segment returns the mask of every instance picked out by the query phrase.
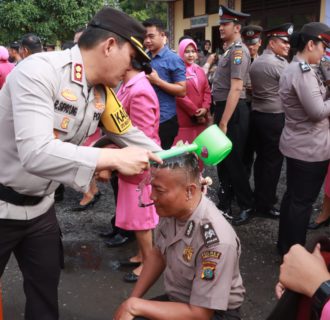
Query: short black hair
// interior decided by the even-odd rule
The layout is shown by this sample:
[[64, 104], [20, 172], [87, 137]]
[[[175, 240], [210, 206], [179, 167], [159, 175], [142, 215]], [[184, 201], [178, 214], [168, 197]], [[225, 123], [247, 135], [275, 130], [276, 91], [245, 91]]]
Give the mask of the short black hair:
[[128, 41], [127, 40], [113, 32], [108, 31], [103, 29], [92, 27], [94, 26], [88, 26], [82, 34], [78, 41], [78, 45], [80, 48], [87, 49], [91, 49], [101, 42], [111, 37], [115, 38], [119, 45], [123, 44]]
[[9, 47], [10, 49], [14, 49], [14, 50], [18, 51], [20, 47], [20, 41], [14, 41], [10, 43]]
[[173, 170], [180, 169], [186, 172], [193, 181], [198, 182], [200, 181], [200, 171], [198, 159], [196, 154], [194, 153], [188, 153], [188, 152], [183, 154], [166, 159], [164, 159], [162, 164], [154, 163], [156, 162], [151, 163], [151, 167], [156, 168], [168, 168]]
[[163, 23], [160, 19], [154, 18], [149, 18], [142, 23], [145, 28], [150, 27], [151, 27], [155, 26], [158, 31], [161, 32], [165, 32], [165, 27]]
[[194, 40], [193, 37], [192, 37], [188, 35], [184, 35], [180, 37], [178, 41], [178, 43], [179, 45], [181, 41], [187, 39]]
[[311, 40], [316, 44], [322, 41], [322, 40], [314, 36], [310, 35], [300, 32], [295, 32], [291, 35], [290, 40], [290, 44], [291, 48], [297, 52], [302, 52], [304, 49], [307, 43]]
[[32, 33], [24, 34], [21, 40], [21, 47], [24, 47], [28, 49], [32, 54], [40, 52], [44, 51], [43, 50], [41, 40], [36, 34]]
[[63, 43], [61, 49], [63, 50], [70, 49], [76, 44], [72, 41], [67, 41]]

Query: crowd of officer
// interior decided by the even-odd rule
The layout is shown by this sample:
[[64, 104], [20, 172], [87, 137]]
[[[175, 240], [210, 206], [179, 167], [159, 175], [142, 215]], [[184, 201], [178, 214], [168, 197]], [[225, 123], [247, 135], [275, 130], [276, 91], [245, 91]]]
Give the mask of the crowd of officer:
[[[160, 147], [133, 126], [111, 88], [117, 87], [134, 58], [144, 65], [152, 62], [148, 78], [156, 90], [161, 106], [161, 135], [163, 148], [169, 148], [177, 130], [174, 96], [184, 96], [186, 92], [184, 64], [168, 47], [164, 29], [154, 20], [147, 20], [143, 26], [124, 13], [107, 7], [97, 13], [81, 33], [76, 46], [60, 52], [33, 55], [43, 50], [40, 39], [35, 34], [27, 34], [20, 41], [10, 44], [9, 53], [15, 65], [0, 92], [0, 135], [3, 142], [0, 148], [0, 163], [7, 168], [0, 173], [0, 275], [2, 275], [11, 253], [15, 255], [23, 275], [26, 298], [26, 319], [58, 319], [57, 289], [63, 256], [59, 229], [54, 210], [54, 192], [61, 183], [86, 192], [93, 176], [104, 169], [130, 175], [149, 169], [151, 159], [159, 170], [154, 172], [152, 199], [161, 218], [157, 231], [153, 273], [141, 276], [131, 298], [140, 298], [161, 273], [165, 272], [166, 298], [149, 305], [138, 299], [129, 300], [117, 310], [116, 319], [132, 319], [136, 316], [166, 320], [172, 306], [171, 319], [193, 319], [197, 311], [200, 319], [240, 319], [239, 310], [245, 292], [239, 270], [240, 243], [231, 225], [222, 217], [217, 221], [218, 209], [202, 196], [197, 160], [187, 156], [163, 163], [153, 152], [161, 151]], [[311, 65], [318, 66], [324, 62], [325, 48], [330, 46], [330, 28], [323, 23], [315, 22], [304, 25], [300, 32], [294, 33], [293, 23], [287, 23], [264, 30], [256, 25], [243, 26], [249, 15], [220, 5], [220, 34], [224, 51], [219, 57], [212, 84], [213, 120], [233, 143], [233, 151], [217, 167], [219, 182], [219, 208], [232, 225], [239, 226], [258, 216], [280, 219], [278, 247], [280, 254], [286, 254], [293, 244], [305, 244], [307, 227], [314, 201], [319, 193], [328, 168], [330, 156], [330, 100], [324, 80], [330, 80], [324, 67], [315, 72]], [[123, 149], [96, 148], [79, 146], [99, 127], [101, 121], [106, 138]], [[287, 164], [287, 188], [279, 211], [276, 192], [284, 158]], [[200, 58], [208, 68], [215, 58], [205, 46]], [[232, 212], [233, 200], [239, 205], [238, 215]], [[249, 184], [253, 167], [254, 189]], [[220, 291], [222, 298], [217, 302], [212, 300]], [[148, 54], [144, 51], [143, 44], [150, 50]]]

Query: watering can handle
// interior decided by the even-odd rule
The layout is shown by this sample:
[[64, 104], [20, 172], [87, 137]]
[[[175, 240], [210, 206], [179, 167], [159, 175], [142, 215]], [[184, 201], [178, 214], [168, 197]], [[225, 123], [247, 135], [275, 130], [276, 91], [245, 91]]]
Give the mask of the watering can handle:
[[163, 160], [176, 156], [180, 155], [187, 152], [191, 152], [197, 150], [198, 147], [197, 144], [193, 143], [191, 144], [185, 145], [177, 147], [172, 148], [167, 150], [161, 151], [157, 153], [156, 154]]

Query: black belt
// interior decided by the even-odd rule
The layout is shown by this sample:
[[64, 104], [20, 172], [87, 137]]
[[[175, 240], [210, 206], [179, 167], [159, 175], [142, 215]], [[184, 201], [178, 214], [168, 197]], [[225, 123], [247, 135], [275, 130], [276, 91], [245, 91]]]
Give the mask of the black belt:
[[31, 206], [36, 205], [42, 201], [43, 197], [33, 196], [24, 195], [17, 192], [10, 187], [7, 187], [1, 184], [0, 185], [0, 200], [19, 206]]

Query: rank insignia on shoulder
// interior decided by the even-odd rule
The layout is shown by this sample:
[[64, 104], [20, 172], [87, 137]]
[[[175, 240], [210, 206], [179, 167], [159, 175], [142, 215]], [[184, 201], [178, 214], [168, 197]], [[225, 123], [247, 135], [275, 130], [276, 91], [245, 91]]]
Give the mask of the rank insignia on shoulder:
[[83, 68], [82, 64], [78, 63], [77, 62], [74, 66], [74, 80], [77, 81], [82, 82], [82, 76]]
[[201, 229], [202, 235], [204, 242], [205, 246], [208, 247], [219, 243], [219, 240], [217, 235], [211, 223], [206, 223], [201, 226]]
[[311, 68], [309, 64], [305, 62], [301, 62], [299, 63], [301, 71], [304, 73], [304, 72], [308, 72], [311, 71]]
[[236, 42], [235, 45], [235, 47], [242, 47], [242, 43], [240, 42]]
[[214, 262], [212, 262], [206, 261], [202, 263], [202, 270], [201, 279], [206, 280], [212, 280], [214, 279], [216, 266], [217, 264]]
[[195, 226], [195, 222], [193, 221], [189, 221], [187, 228], [185, 232], [185, 236], [187, 237], [191, 237], [193, 233]]
[[186, 246], [183, 252], [183, 257], [184, 261], [189, 262], [191, 261], [194, 251], [193, 252], [193, 247], [189, 246]]
[[220, 259], [221, 255], [221, 252], [210, 250], [206, 251], [204, 251], [201, 255], [202, 260], [213, 259]]

